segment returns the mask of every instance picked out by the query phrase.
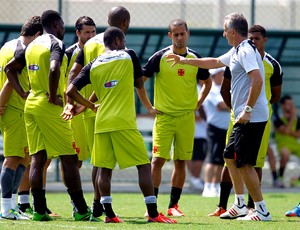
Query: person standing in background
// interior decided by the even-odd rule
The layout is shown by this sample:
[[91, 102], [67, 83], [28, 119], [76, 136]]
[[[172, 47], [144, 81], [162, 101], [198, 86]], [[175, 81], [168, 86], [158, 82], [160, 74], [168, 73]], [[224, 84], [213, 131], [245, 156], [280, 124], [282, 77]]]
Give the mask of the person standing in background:
[[221, 173], [224, 163], [223, 152], [225, 147], [226, 139], [226, 134], [229, 123], [230, 118], [230, 114], [228, 106], [224, 102], [220, 92], [225, 68], [224, 67], [216, 69], [210, 69], [209, 72], [211, 76], [213, 82], [211, 90], [203, 104], [206, 115], [207, 121], [207, 136], [209, 152], [209, 158], [207, 163], [205, 167], [205, 182], [203, 191], [202, 196], [207, 197], [218, 197], [220, 194], [220, 189]]

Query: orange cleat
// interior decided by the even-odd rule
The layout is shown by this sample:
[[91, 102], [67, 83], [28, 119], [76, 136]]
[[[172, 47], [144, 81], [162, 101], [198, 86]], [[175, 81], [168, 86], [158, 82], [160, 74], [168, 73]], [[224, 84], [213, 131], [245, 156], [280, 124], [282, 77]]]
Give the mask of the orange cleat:
[[175, 220], [173, 220], [165, 216], [161, 213], [158, 213], [160, 214], [156, 217], [152, 218], [149, 216], [147, 222], [151, 222], [164, 223], [172, 224], [176, 224], [178, 222]]
[[175, 204], [173, 208], [169, 208], [167, 211], [167, 215], [169, 216], [180, 217], [185, 215], [179, 210], [179, 208], [178, 204]]
[[214, 217], [212, 216], [218, 217], [222, 214], [226, 212], [226, 209], [222, 208], [223, 207], [218, 207], [215, 211], [207, 215], [210, 217]]

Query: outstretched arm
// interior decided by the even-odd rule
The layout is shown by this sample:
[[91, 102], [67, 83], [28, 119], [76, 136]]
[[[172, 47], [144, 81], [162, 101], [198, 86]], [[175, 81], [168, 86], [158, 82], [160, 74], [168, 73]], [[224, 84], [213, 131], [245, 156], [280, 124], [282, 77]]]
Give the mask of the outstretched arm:
[[218, 58], [212, 58], [208, 57], [204, 58], [187, 58], [174, 54], [170, 54], [166, 56], [167, 60], [167, 62], [173, 62], [171, 66], [171, 67], [177, 64], [186, 64], [194, 66], [205, 69], [210, 69], [219, 68], [225, 66]]

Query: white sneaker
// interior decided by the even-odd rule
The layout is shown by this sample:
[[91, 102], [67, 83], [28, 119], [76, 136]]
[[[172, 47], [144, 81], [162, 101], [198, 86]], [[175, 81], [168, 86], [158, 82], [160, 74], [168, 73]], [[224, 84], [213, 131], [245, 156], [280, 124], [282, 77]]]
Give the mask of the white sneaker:
[[192, 177], [191, 176], [190, 183], [192, 189], [193, 189], [202, 191], [204, 187], [204, 183], [203, 182], [200, 178]]
[[271, 219], [271, 214], [269, 212], [266, 214], [265, 215], [258, 211], [259, 210], [254, 210], [254, 211], [243, 217], [236, 218], [238, 219], [236, 220], [245, 221], [250, 221], [248, 220], [257, 221], [270, 221]]
[[17, 210], [11, 209], [10, 209], [9, 214], [7, 216], [3, 216], [2, 214], [1, 218], [5, 219], [14, 220], [30, 220], [30, 218], [23, 216], [16, 211]]
[[223, 219], [234, 219], [239, 217], [243, 217], [247, 215], [248, 213], [248, 209], [245, 204], [241, 207], [236, 206], [238, 205], [232, 204], [230, 208], [224, 213], [220, 215], [220, 218]]
[[214, 187], [208, 188], [210, 187], [204, 186], [204, 191], [203, 189], [202, 196], [205, 197], [218, 197], [218, 194]]

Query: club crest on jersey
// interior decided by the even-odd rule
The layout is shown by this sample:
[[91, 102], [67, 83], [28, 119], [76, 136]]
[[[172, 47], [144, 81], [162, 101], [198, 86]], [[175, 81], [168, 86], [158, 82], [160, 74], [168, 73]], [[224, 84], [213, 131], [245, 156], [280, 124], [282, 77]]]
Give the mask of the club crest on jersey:
[[113, 80], [113, 81], [106, 82], [104, 85], [105, 88], [111, 88], [117, 85], [118, 81], [117, 80]]
[[28, 69], [32, 71], [36, 71], [39, 70], [39, 66], [34, 64], [32, 65], [30, 65], [29, 64]]
[[185, 70], [183, 69], [178, 69], [178, 76], [184, 76], [185, 74]]

